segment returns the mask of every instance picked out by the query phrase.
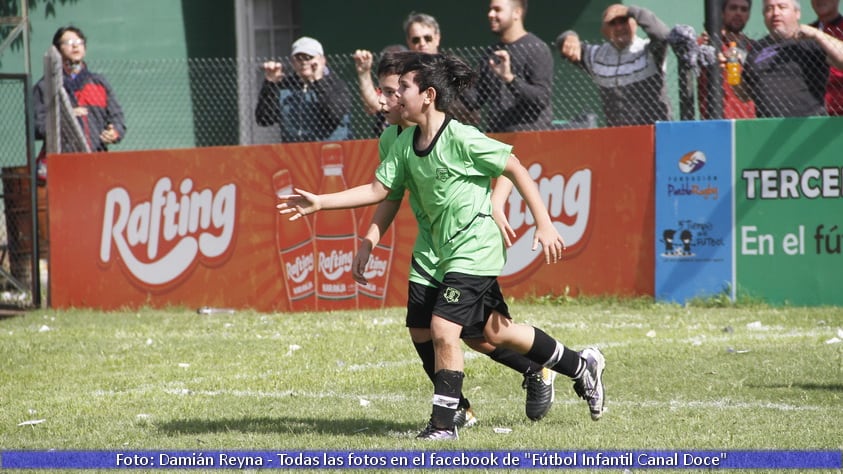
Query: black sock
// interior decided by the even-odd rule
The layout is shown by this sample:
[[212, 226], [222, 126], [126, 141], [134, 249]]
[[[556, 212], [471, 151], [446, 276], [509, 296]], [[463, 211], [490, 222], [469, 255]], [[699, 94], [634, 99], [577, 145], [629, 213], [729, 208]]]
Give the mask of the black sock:
[[434, 346], [432, 340], [420, 343], [413, 343], [417, 353], [422, 361], [424, 371], [433, 383], [435, 380], [435, 357]]
[[435, 374], [433, 403], [431, 421], [438, 429], [454, 430], [454, 416], [459, 404], [459, 396], [461, 389], [464, 376], [463, 372], [442, 369]]
[[529, 359], [523, 355], [509, 349], [497, 348], [487, 354], [491, 359], [518, 372], [523, 374], [540, 372], [542, 368], [542, 365]]
[[529, 359], [539, 363], [555, 371], [571, 378], [575, 378], [582, 373], [582, 361], [578, 353], [566, 347], [548, 335], [538, 328], [534, 328], [535, 334], [533, 345], [526, 355]]
[[[425, 373], [427, 374], [431, 382], [435, 383], [435, 355], [434, 346], [432, 340], [420, 343], [413, 343], [417, 353], [421, 359]], [[459, 408], [470, 408], [470, 402], [460, 393]]]

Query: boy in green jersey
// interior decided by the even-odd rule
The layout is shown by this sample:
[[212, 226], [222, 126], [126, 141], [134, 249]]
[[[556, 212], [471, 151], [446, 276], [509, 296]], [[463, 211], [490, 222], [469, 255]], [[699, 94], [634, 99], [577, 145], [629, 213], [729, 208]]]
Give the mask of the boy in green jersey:
[[[435, 378], [435, 358], [430, 326], [433, 307], [438, 290], [438, 283], [434, 278], [437, 259], [431, 246], [430, 225], [425, 218], [416, 195], [410, 194], [409, 201], [418, 222], [418, 234], [413, 250], [409, 279], [406, 323], [415, 349], [422, 361], [424, 369], [432, 382]], [[526, 415], [533, 421], [539, 420], [547, 414], [553, 403], [555, 373], [509, 349], [497, 348], [485, 341], [481, 328], [465, 328], [461, 336], [469, 347], [522, 374], [524, 378], [522, 386], [527, 394], [525, 409]], [[380, 91], [378, 100], [383, 114], [390, 126], [381, 134], [379, 142], [379, 157], [383, 161], [402, 131], [414, 125], [401, 117], [396, 95], [402, 65], [417, 52], [393, 52], [383, 54], [378, 64], [377, 73]], [[393, 220], [399, 209], [404, 193], [404, 187], [395, 187], [387, 199], [379, 204], [373, 216], [371, 224], [355, 256], [352, 271], [355, 280], [362, 284], [367, 283], [364, 273], [371, 252]], [[496, 219], [508, 246], [512, 245], [507, 234], [512, 232], [503, 213], [503, 204], [511, 191], [512, 183], [505, 179], [500, 179], [492, 194], [493, 200], [497, 202]], [[461, 393], [455, 420], [456, 427], [468, 427], [473, 425], [477, 419], [467, 399]], [[367, 51], [357, 51], [354, 56], [358, 71], [368, 75], [372, 65], [372, 55]]]
[[476, 129], [453, 120], [447, 113], [451, 103], [474, 81], [475, 72], [459, 59], [442, 55], [417, 55], [404, 66], [397, 94], [402, 119], [418, 124], [401, 134], [376, 172], [374, 182], [337, 193], [317, 195], [298, 189], [296, 195], [283, 196], [278, 208], [282, 214], [292, 214], [292, 220], [319, 210], [359, 207], [382, 201], [388, 197], [391, 189], [405, 187], [419, 199], [420, 208], [431, 229], [431, 246], [438, 260], [434, 276], [439, 283], [430, 329], [435, 351], [435, 375], [432, 413], [428, 425], [417, 438], [434, 440], [458, 438], [454, 420], [464, 377], [460, 335], [465, 327], [481, 328], [487, 341], [498, 347], [511, 349], [544, 366], [573, 379], [576, 393], [586, 400], [593, 420], [599, 420], [605, 410], [602, 376], [606, 360], [596, 347], [574, 352], [539, 329], [512, 321], [496, 278], [504, 265], [506, 253], [497, 225], [492, 217], [491, 178], [503, 175], [514, 183], [535, 219], [534, 249], [541, 245], [547, 263], [558, 262], [565, 245], [552, 222], [534, 181], [512, 152], [512, 147], [485, 136]]

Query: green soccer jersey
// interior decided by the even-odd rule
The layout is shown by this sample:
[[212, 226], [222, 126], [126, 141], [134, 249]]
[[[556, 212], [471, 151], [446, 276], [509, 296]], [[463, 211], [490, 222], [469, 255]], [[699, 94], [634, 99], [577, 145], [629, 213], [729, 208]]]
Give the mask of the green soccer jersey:
[[447, 118], [432, 144], [427, 150], [416, 150], [413, 144], [418, 128], [414, 127], [399, 136], [389, 153], [376, 171], [376, 178], [388, 188], [406, 188], [418, 202], [417, 218], [422, 217], [430, 223], [431, 246], [438, 259], [435, 276], [438, 281], [447, 273], [456, 272], [480, 276], [498, 276], [505, 262], [506, 254], [503, 240], [491, 214], [491, 178], [500, 176], [511, 153], [512, 147], [486, 136], [475, 128]]
[[[429, 222], [421, 211], [420, 205], [415, 194], [410, 193], [409, 202], [418, 224], [418, 231], [413, 250], [413, 259], [416, 264], [411, 266], [409, 272], [409, 280], [415, 283], [427, 286], [435, 286], [435, 281], [431, 281], [435, 274], [438, 260], [432, 248]], [[379, 141], [379, 157], [381, 161], [385, 160], [394, 144], [403, 130], [397, 125], [390, 125], [381, 135]], [[401, 200], [404, 194], [405, 188], [403, 183], [395, 186], [390, 192], [387, 200]]]

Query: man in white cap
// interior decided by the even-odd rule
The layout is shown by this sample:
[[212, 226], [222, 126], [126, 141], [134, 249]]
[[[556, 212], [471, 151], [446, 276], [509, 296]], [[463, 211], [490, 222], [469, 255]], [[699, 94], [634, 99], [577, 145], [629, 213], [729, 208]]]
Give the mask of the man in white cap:
[[[601, 32], [608, 42], [597, 44], [582, 42], [575, 31], [565, 31], [556, 38], [556, 45], [563, 57], [586, 71], [598, 86], [608, 126], [651, 124], [658, 120], [670, 120], [670, 110], [665, 81], [669, 28], [652, 12], [641, 7], [612, 4], [603, 12]], [[648, 36], [646, 40], [635, 35], [639, 24]]]
[[280, 125], [282, 142], [317, 141], [330, 141], [350, 139], [351, 135], [349, 125], [352, 100], [347, 84], [339, 77], [331, 73], [327, 66], [323, 48], [320, 42], [313, 38], [304, 36], [295, 41], [292, 46], [291, 61], [295, 73], [287, 75], [281, 62], [269, 61], [263, 64], [264, 80], [260, 93], [255, 113], [257, 123], [261, 126]]

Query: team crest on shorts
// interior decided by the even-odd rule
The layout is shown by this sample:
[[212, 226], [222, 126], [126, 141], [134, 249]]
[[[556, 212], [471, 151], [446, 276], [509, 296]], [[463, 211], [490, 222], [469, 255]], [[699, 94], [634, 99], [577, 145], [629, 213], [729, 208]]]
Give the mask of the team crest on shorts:
[[437, 168], [436, 173], [437, 176], [437, 180], [444, 182], [448, 180], [451, 175], [447, 168]]
[[448, 287], [443, 294], [444, 299], [449, 303], [455, 303], [459, 302], [460, 291], [452, 287]]

